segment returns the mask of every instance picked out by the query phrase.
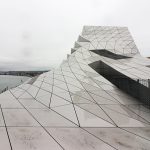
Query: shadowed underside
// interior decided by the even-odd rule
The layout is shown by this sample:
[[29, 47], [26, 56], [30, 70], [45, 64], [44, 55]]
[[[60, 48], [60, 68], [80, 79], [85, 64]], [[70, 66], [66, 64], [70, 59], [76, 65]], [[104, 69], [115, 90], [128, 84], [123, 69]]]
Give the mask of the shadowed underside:
[[[131, 88], [130, 92], [127, 92], [122, 84], [122, 80], [115, 80], [118, 76], [120, 79], [120, 74], [137, 83], [138, 86], [149, 90], [150, 67], [150, 60], [143, 58], [140, 54], [127, 28], [125, 27], [105, 27], [85, 26], [82, 32], [74, 46], [71, 50], [71, 55], [61, 64], [59, 68], [43, 74], [31, 81], [29, 81], [15, 88], [5, 92], [0, 95], [1, 112], [0, 113], [0, 149], [11, 150], [48, 150], [50, 149], [55, 150], [59, 149], [72, 150], [111, 150], [115, 149], [124, 150], [150, 150], [150, 110], [144, 105], [148, 103], [149, 99], [145, 100], [142, 96], [137, 97], [133, 96], [134, 88]], [[103, 66], [99, 66], [102, 61]]]

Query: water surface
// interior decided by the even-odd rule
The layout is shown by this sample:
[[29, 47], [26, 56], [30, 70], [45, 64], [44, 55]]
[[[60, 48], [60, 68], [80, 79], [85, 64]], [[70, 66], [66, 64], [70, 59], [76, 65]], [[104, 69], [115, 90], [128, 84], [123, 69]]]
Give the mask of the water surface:
[[27, 80], [31, 78], [30, 77], [20, 76], [5, 75], [0, 75], [0, 91], [1, 91], [5, 88], [7, 87], [10, 88], [14, 87], [21, 84]]

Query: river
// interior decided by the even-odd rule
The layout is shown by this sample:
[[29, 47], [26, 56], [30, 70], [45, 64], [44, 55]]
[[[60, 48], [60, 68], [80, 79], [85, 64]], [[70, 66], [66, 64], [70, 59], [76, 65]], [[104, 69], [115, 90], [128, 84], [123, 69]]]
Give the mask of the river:
[[5, 88], [7, 87], [10, 88], [14, 87], [21, 84], [27, 80], [31, 78], [29, 77], [22, 76], [18, 76], [4, 75], [0, 75], [0, 92]]

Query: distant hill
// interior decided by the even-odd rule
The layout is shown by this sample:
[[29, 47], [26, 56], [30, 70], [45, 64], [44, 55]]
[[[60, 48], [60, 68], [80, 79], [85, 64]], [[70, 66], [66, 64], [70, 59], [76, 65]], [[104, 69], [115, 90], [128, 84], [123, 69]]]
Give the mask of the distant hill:
[[47, 70], [45, 71], [4, 71], [0, 72], [0, 75], [9, 75], [20, 76], [24, 76], [33, 77], [41, 74], [45, 72], [49, 72]]

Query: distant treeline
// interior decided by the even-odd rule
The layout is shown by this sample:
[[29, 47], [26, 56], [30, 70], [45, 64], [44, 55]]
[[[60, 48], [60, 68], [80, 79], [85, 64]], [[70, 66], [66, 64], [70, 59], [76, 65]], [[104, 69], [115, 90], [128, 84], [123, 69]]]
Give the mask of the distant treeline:
[[20, 76], [24, 76], [33, 77], [41, 74], [45, 72], [49, 72], [47, 70], [45, 71], [12, 71], [0, 72], [0, 75], [9, 75]]

